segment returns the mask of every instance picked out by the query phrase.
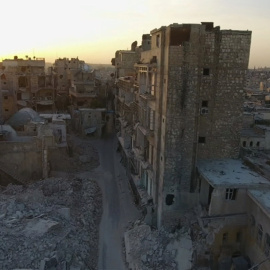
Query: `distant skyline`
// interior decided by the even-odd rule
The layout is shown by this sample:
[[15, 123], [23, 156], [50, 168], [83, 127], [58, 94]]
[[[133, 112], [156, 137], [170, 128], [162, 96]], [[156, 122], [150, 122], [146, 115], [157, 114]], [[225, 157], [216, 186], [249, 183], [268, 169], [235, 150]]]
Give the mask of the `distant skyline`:
[[48, 0], [44, 2], [29, 0], [12, 0], [1, 3], [1, 30], [0, 61], [7, 58], [12, 58], [16, 55], [23, 59], [26, 54], [30, 57], [45, 58], [47, 62], [53, 62], [57, 59], [65, 57], [69, 58], [78, 57], [88, 63], [109, 64], [116, 51], [130, 49], [131, 43], [136, 40], [140, 46], [142, 34], [148, 34], [151, 30], [175, 23], [200, 23], [204, 21], [214, 22], [215, 27], [219, 25], [221, 29], [244, 30], [252, 30], [252, 37], [249, 68], [270, 66], [270, 33], [269, 29], [270, 23], [270, 0], [253, 1], [249, 0], [195, 0], [191, 1], [171, 0], [164, 1], [158, 0], [140, 0], [127, 2], [122, 0], [108, 1], [99, 1], [79, 0], [71, 2], [60, 0]]

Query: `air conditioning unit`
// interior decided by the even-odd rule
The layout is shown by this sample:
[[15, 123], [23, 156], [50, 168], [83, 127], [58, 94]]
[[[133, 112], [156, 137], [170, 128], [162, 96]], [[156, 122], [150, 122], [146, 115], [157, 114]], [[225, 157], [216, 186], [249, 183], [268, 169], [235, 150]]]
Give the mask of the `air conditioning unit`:
[[209, 111], [207, 107], [202, 107], [201, 110], [201, 115], [208, 114]]

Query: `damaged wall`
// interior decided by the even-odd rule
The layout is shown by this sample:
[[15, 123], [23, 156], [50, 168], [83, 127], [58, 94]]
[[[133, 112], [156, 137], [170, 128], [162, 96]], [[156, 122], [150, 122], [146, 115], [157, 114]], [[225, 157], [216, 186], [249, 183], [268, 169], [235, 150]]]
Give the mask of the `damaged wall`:
[[42, 176], [42, 167], [41, 146], [38, 140], [34, 139], [33, 141], [29, 142], [4, 142], [0, 143], [0, 153], [1, 151], [0, 162], [5, 164], [5, 168], [11, 172], [12, 174], [16, 174], [23, 182], [28, 181], [40, 179]]

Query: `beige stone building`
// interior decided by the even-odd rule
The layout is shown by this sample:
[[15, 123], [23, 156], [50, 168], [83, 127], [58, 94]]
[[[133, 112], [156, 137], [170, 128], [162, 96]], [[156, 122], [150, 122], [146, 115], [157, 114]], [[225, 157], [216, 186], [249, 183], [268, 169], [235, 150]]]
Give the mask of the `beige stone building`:
[[11, 116], [18, 110], [22, 108], [29, 107], [34, 109], [37, 111], [44, 111], [48, 110], [52, 111], [54, 107], [54, 83], [51, 76], [45, 74], [45, 58], [36, 58], [32, 59], [30, 58], [22, 59], [15, 56], [14, 59], [7, 59], [2, 61], [2, 69], [0, 79], [0, 87], [2, 94], [3, 105], [2, 105], [4, 118], [7, 119]]
[[[198, 172], [197, 177], [199, 184], [199, 188], [201, 211], [198, 215], [203, 228], [206, 233], [206, 242], [204, 248], [200, 250], [198, 255], [204, 257], [203, 253], [209, 249], [210, 253], [209, 261], [211, 262], [211, 269], [232, 269], [225, 266], [231, 266], [233, 258], [245, 256], [250, 259], [250, 265], [255, 265], [266, 260], [258, 269], [266, 270], [270, 268], [270, 262], [265, 259], [269, 256], [270, 242], [270, 218], [269, 214], [270, 198], [270, 181], [249, 168], [239, 160], [226, 159], [220, 160], [207, 160], [201, 161], [197, 164]], [[243, 270], [249, 268], [239, 268]]]
[[[130, 154], [137, 181], [141, 184], [152, 198], [155, 206], [156, 220], [158, 227], [165, 223], [182, 208], [197, 203], [196, 165], [198, 160], [213, 158], [237, 158], [239, 153], [240, 134], [242, 122], [243, 88], [245, 81], [245, 73], [248, 66], [251, 37], [251, 31], [222, 30], [211, 23], [199, 24], [174, 24], [151, 31], [151, 48], [140, 52], [140, 60], [133, 66], [137, 69], [134, 78], [134, 83], [127, 95], [122, 82], [129, 83], [125, 78], [119, 80], [118, 103], [117, 112], [126, 106], [132, 92], [135, 96], [129, 106], [134, 111], [131, 124], [134, 131], [131, 136], [131, 145]], [[128, 109], [121, 113], [121, 120], [125, 119]]]

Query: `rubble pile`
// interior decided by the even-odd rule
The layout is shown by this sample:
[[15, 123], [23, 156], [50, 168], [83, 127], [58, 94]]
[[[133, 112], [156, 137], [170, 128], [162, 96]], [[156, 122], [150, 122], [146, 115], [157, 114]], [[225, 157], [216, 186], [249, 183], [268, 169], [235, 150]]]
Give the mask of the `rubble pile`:
[[70, 179], [56, 178], [51, 178], [36, 182], [27, 187], [11, 185], [1, 189], [0, 194], [0, 269], [40, 269], [52, 270], [54, 269], [65, 270], [97, 269], [98, 247], [98, 229], [102, 212], [102, 197], [100, 189], [95, 181], [89, 179], [71, 178]]
[[183, 214], [180, 219], [178, 217], [175, 222], [176, 226], [170, 226], [170, 230], [164, 227], [158, 230], [152, 228], [141, 220], [136, 221], [134, 224], [130, 224], [130, 226], [125, 233], [124, 240], [126, 259], [129, 269], [138, 269], [145, 270], [156, 269], [183, 270], [196, 269], [204, 270], [209, 269], [209, 260], [210, 262], [209, 247], [207, 241], [208, 231], [204, 231], [201, 226], [200, 220], [196, 214], [196, 208], [193, 212], [192, 210]]
[[138, 220], [133, 228], [127, 231], [124, 238], [125, 242], [126, 256], [126, 260], [130, 269], [135, 269], [148, 270], [152, 269], [161, 270], [174, 270], [178, 269], [177, 264], [175, 260], [176, 253], [176, 249], [171, 249], [169, 244], [173, 238], [177, 237], [177, 233], [173, 234], [170, 234], [164, 230], [151, 230], [150, 226], [144, 224], [140, 224]]

